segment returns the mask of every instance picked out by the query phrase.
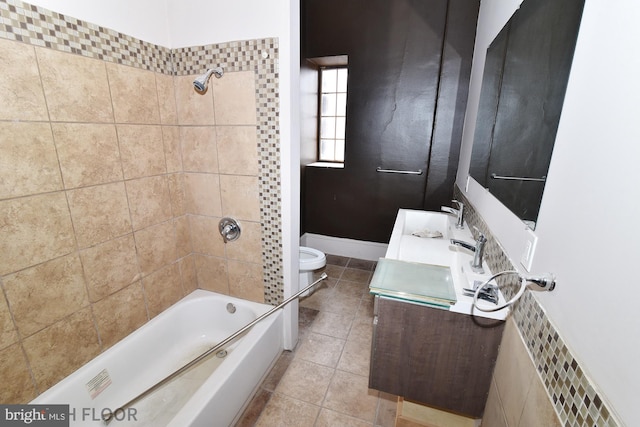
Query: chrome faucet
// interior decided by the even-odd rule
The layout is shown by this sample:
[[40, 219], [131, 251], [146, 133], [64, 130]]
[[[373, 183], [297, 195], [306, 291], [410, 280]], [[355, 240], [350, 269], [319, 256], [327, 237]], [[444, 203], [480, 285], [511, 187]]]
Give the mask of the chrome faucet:
[[475, 227], [474, 228], [478, 234], [478, 238], [476, 239], [475, 244], [471, 244], [460, 240], [455, 239], [451, 239], [450, 242], [451, 244], [463, 247], [473, 252], [474, 252], [474, 258], [470, 263], [473, 272], [483, 274], [484, 272], [482, 267], [484, 247], [487, 241], [486, 236]]
[[452, 214], [457, 216], [456, 228], [460, 229], [464, 229], [464, 204], [456, 200], [452, 200], [452, 202], [457, 204], [458, 210], [450, 207], [444, 206], [441, 207], [441, 211]]

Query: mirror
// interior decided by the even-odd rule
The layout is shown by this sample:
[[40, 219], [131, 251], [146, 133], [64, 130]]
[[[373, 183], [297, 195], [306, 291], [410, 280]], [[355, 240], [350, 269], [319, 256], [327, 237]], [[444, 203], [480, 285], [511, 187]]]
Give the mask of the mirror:
[[531, 228], [535, 228], [565, 94], [583, 8], [585, 0], [525, 0], [489, 46], [484, 71], [472, 152], [470, 175], [489, 191]]

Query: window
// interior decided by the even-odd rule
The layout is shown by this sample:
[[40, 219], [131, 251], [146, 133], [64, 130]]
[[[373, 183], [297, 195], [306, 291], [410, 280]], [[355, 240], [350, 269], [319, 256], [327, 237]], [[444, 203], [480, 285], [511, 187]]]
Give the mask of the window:
[[345, 144], [346, 114], [347, 85], [348, 71], [347, 67], [322, 67], [320, 70], [320, 79], [319, 102], [320, 106], [319, 123], [319, 161], [330, 162], [344, 162]]

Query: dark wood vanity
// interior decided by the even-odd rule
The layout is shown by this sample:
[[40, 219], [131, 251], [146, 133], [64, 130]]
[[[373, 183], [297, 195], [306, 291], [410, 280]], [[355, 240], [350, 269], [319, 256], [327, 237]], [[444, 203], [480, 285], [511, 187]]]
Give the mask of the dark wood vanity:
[[482, 417], [501, 340], [505, 322], [453, 312], [439, 308], [377, 296], [375, 296], [374, 323], [369, 382], [370, 388], [397, 395], [414, 402], [477, 419]]

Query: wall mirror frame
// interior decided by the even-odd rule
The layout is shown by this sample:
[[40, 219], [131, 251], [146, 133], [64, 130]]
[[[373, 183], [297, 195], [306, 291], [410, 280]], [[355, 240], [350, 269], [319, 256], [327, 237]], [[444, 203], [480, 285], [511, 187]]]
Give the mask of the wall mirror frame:
[[562, 109], [585, 0], [525, 0], [489, 46], [484, 69], [469, 174], [531, 228], [535, 228]]

